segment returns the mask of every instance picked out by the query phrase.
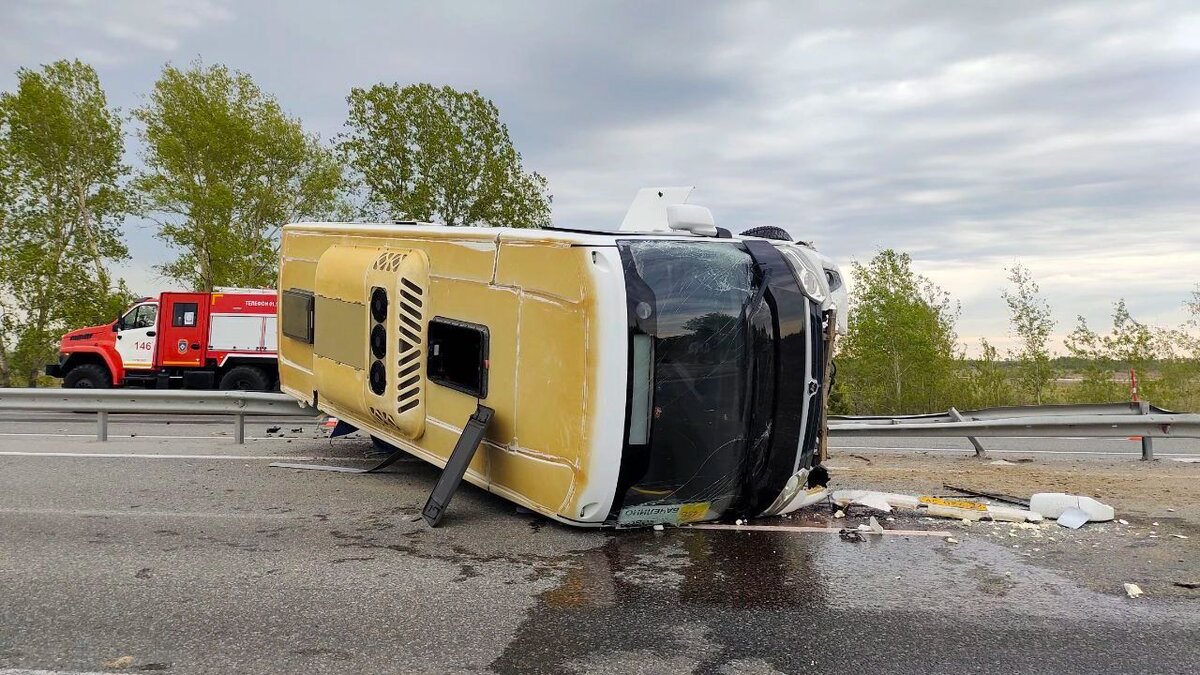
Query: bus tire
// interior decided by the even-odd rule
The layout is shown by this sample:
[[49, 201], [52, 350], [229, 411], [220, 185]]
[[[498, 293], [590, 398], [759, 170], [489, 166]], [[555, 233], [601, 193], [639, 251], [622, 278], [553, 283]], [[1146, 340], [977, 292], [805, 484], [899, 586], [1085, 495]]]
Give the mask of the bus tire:
[[73, 368], [64, 376], [63, 388], [98, 389], [107, 389], [112, 387], [112, 378], [107, 368], [103, 365], [92, 363], [84, 363]]
[[256, 366], [243, 365], [232, 368], [222, 376], [219, 385], [219, 389], [229, 391], [254, 391], [265, 392], [271, 390], [272, 380], [264, 370]]

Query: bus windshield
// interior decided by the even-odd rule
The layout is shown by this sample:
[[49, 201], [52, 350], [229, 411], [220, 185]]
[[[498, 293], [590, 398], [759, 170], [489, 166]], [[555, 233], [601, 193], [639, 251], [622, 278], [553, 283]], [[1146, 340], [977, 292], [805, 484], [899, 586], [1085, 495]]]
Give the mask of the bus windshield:
[[775, 324], [770, 303], [763, 301], [765, 277], [748, 251], [738, 242], [705, 242], [654, 240], [619, 241], [625, 271], [631, 335], [630, 431], [624, 452], [618, 494], [621, 504], [620, 524], [632, 525], [659, 522], [685, 520], [708, 519], [745, 504], [747, 479], [762, 456], [771, 433], [775, 374]]

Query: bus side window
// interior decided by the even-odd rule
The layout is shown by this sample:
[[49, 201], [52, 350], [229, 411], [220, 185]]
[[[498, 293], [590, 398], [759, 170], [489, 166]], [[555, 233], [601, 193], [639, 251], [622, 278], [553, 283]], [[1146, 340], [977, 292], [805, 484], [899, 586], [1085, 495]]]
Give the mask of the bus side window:
[[481, 399], [487, 397], [489, 334], [486, 326], [440, 317], [436, 317], [429, 322], [428, 330], [429, 350], [428, 354], [427, 375], [430, 381]]

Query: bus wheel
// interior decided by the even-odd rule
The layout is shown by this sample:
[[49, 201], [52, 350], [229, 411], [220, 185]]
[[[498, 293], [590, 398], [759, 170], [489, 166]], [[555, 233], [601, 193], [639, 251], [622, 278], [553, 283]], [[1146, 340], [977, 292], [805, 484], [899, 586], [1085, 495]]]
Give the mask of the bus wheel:
[[86, 363], [75, 367], [66, 374], [63, 385], [66, 388], [77, 388], [86, 389], [90, 388], [105, 389], [112, 387], [111, 375], [105, 366], [97, 364]]
[[242, 365], [231, 368], [221, 379], [219, 385], [220, 390], [263, 391], [270, 391], [272, 382], [270, 377], [259, 367]]

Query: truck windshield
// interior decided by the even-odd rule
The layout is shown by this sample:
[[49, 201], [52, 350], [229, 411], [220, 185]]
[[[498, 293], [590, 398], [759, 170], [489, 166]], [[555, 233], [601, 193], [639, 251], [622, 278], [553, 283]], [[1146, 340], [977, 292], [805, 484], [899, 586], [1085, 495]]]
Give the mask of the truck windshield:
[[631, 337], [630, 431], [623, 456], [618, 496], [623, 508], [620, 517], [625, 525], [677, 520], [677, 509], [691, 509], [685, 520], [721, 514], [746, 500], [746, 481], [763, 455], [771, 432], [775, 390], [775, 324], [770, 303], [763, 301], [765, 278], [749, 252], [738, 242], [686, 242], [661, 240], [619, 241], [626, 279]]

